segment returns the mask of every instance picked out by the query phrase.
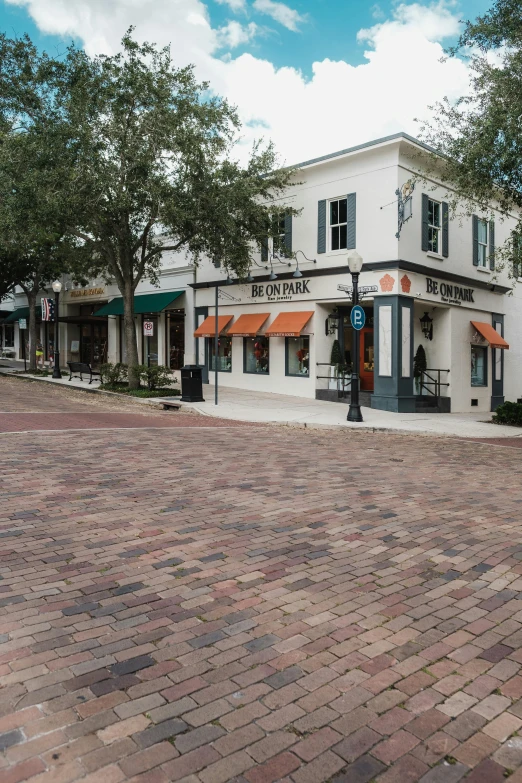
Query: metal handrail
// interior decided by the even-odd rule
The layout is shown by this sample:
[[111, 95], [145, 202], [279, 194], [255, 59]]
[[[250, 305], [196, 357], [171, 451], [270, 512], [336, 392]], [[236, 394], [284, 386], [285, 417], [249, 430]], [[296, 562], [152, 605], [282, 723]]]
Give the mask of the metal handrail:
[[[449, 370], [434, 368], [421, 371], [420, 382], [420, 392], [425, 389], [427, 393], [437, 398], [440, 397], [441, 387], [450, 387], [449, 383], [443, 383], [441, 380], [441, 373], [448, 373], [451, 371]], [[436, 379], [427, 373], [437, 373], [437, 377]], [[434, 386], [434, 390], [431, 389], [430, 386]]]

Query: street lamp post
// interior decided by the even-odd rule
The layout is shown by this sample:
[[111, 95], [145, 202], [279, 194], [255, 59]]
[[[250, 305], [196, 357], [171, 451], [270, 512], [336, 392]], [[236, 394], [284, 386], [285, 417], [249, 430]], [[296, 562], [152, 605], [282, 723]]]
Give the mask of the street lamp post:
[[52, 283], [52, 288], [55, 294], [55, 315], [54, 358], [54, 365], [52, 378], [57, 379], [61, 379], [62, 377], [60, 370], [59, 334], [59, 296], [62, 288], [62, 284], [58, 279]]
[[[362, 422], [363, 419], [359, 402], [359, 332], [354, 329], [353, 340], [352, 363], [352, 368], [350, 394], [350, 403], [347, 420], [351, 422]], [[348, 254], [348, 264], [352, 279], [352, 285], [353, 289], [352, 298], [352, 306], [354, 307], [359, 304], [358, 287], [359, 275], [363, 265], [363, 258], [354, 250]]]

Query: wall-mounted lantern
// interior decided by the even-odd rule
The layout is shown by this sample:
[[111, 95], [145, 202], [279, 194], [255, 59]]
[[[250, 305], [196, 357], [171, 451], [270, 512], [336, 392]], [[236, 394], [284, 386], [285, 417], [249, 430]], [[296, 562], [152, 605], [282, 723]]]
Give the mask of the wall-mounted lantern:
[[338, 311], [334, 310], [327, 318], [325, 321], [325, 335], [327, 336], [335, 334], [337, 331], [341, 315]]
[[429, 316], [427, 312], [425, 312], [423, 317], [420, 320], [422, 331], [426, 339], [431, 340], [433, 339], [433, 319]]

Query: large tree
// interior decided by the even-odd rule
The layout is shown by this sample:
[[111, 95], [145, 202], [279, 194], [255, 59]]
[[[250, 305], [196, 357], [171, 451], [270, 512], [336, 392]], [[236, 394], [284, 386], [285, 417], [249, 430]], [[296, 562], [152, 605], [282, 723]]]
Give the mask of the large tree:
[[60, 90], [65, 72], [64, 64], [38, 52], [28, 37], [14, 41], [0, 34], [0, 262], [2, 266], [1, 281], [10, 292], [17, 285], [21, 286], [27, 297], [29, 308], [29, 357], [31, 370], [36, 368], [36, 310], [38, 293], [54, 279], [70, 269], [76, 252], [68, 238], [68, 229], [71, 217], [70, 191], [75, 187], [72, 164], [74, 149], [64, 109], [64, 95]]
[[421, 126], [421, 137], [443, 155], [431, 158], [431, 169], [436, 170], [443, 179], [453, 184], [455, 188], [452, 204], [455, 212], [462, 209], [469, 214], [478, 208], [487, 214], [493, 202], [497, 204], [503, 217], [517, 215], [518, 225], [505, 246], [496, 251], [502, 265], [506, 265], [510, 275], [517, 274], [521, 260], [522, 212], [522, 6], [519, 0], [497, 0], [488, 13], [466, 24], [457, 46], [448, 52], [449, 56], [465, 57], [470, 67], [470, 92], [453, 104], [446, 100], [436, 106], [435, 120]]
[[244, 167], [232, 159], [240, 125], [236, 112], [226, 101], [211, 94], [208, 84], [198, 84], [192, 67], [176, 68], [168, 48], [159, 50], [153, 45], [135, 43], [130, 30], [122, 42], [122, 51], [116, 55], [91, 58], [84, 52], [71, 48], [66, 59], [67, 79], [63, 81], [63, 93], [68, 99], [68, 119], [75, 144], [75, 179], [78, 185], [71, 197], [77, 222], [71, 224], [71, 231], [97, 261], [97, 273], [115, 281], [123, 297], [125, 338], [131, 388], [140, 382], [133, 368], [139, 363], [134, 318], [134, 292], [143, 277], [156, 281], [164, 251], [183, 252], [196, 263], [205, 256], [240, 276], [247, 273], [256, 246], [267, 232], [272, 212], [283, 207], [281, 200], [294, 172], [278, 168], [273, 146], [255, 147]]

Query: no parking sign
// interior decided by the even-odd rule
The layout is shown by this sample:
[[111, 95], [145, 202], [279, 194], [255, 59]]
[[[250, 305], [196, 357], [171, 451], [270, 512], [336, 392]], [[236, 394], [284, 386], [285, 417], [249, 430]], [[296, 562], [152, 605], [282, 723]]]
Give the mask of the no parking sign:
[[143, 333], [145, 337], [153, 337], [154, 331], [154, 324], [151, 320], [147, 320], [143, 322]]

